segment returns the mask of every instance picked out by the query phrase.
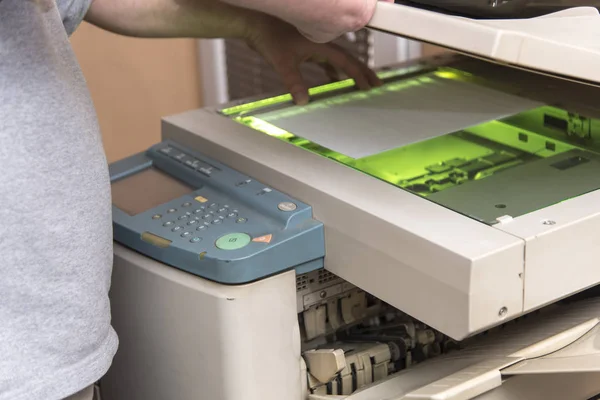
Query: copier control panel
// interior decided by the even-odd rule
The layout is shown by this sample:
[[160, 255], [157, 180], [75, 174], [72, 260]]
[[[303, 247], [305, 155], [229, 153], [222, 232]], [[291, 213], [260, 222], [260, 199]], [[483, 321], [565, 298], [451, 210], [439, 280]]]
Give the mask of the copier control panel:
[[113, 205], [113, 219], [114, 239], [126, 246], [164, 263], [210, 280], [228, 284], [241, 284], [257, 280], [294, 267], [302, 273], [321, 268], [325, 254], [323, 224], [313, 218], [311, 207], [201, 154], [189, 150], [174, 142], [166, 141], [153, 146], [148, 150], [110, 165]]

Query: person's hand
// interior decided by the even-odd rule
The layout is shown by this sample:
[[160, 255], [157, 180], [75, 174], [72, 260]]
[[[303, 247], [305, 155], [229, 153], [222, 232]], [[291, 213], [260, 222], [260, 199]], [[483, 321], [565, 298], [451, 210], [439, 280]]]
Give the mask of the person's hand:
[[275, 18], [268, 18], [261, 23], [251, 28], [247, 41], [249, 46], [262, 55], [265, 59], [278, 73], [287, 89], [291, 94], [296, 104], [304, 105], [309, 101], [308, 88], [299, 70], [299, 66], [305, 62], [314, 62], [326, 65], [342, 72], [348, 77], [354, 80], [358, 88], [366, 90], [375, 86], [380, 86], [381, 82], [377, 76], [369, 67], [340, 47], [333, 44], [320, 44], [312, 42], [300, 34], [296, 28]]
[[322, 10], [322, 14], [318, 20], [304, 19], [290, 20], [298, 29], [303, 36], [316, 43], [327, 43], [341, 36], [346, 33], [357, 31], [367, 25], [373, 16], [378, 2], [384, 2], [393, 3], [395, 0], [344, 0], [335, 2], [343, 10], [348, 7], [348, 11], [354, 11], [354, 14], [348, 13], [345, 19], [342, 13], [342, 18], [338, 18], [335, 10], [331, 11], [326, 9]]
[[394, 3], [394, 0], [299, 0], [295, 1], [279, 0], [220, 0], [234, 6], [249, 9], [276, 17], [296, 27], [300, 33], [313, 42], [322, 43], [327, 43], [349, 32], [354, 32], [366, 26], [374, 14], [379, 1]]

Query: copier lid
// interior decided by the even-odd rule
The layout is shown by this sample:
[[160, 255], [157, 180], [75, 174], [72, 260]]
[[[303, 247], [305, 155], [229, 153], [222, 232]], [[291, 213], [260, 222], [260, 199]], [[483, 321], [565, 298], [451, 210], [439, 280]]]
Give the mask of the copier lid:
[[[374, 15], [369, 24], [370, 28], [448, 48], [458, 52], [486, 59], [490, 61], [584, 82], [600, 83], [600, 14], [595, 7], [575, 7], [532, 18], [508, 19], [477, 19], [430, 10], [411, 5], [380, 2]], [[425, 3], [436, 3], [436, 1], [425, 1]]]

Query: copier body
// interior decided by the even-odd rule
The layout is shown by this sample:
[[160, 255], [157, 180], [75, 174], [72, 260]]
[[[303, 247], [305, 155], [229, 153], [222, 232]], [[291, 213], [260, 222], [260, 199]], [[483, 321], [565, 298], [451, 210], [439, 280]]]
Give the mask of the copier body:
[[[444, 57], [396, 67], [384, 72], [391, 101], [401, 104], [402, 90], [413, 90], [412, 104], [418, 103], [419, 91], [425, 91], [418, 108], [408, 113], [399, 108], [381, 119], [381, 127], [411, 127], [410, 134], [430, 135], [405, 145], [401, 154], [414, 165], [410, 169], [392, 154], [382, 161], [353, 163], [335, 151], [326, 152], [306, 139], [294, 143], [289, 133], [269, 122], [260, 124], [262, 114], [227, 115], [227, 111], [257, 103], [255, 99], [213, 109], [202, 109], [164, 119], [162, 139], [199, 154], [204, 154], [299, 203], [310, 206], [315, 220], [324, 223], [324, 268], [289, 269], [241, 284], [217, 282], [201, 273], [173, 267], [117, 244], [111, 295], [115, 328], [121, 337], [121, 349], [102, 386], [106, 397], [114, 399], [290, 399], [473, 398], [484, 396], [526, 395], [526, 399], [562, 397], [560, 390], [540, 391], [540, 382], [575, 384], [586, 395], [599, 389], [595, 366], [572, 373], [563, 373], [581, 360], [544, 369], [547, 374], [514, 371], [524, 363], [594, 336], [600, 312], [595, 302], [557, 307], [554, 325], [545, 319], [546, 306], [599, 283], [594, 233], [599, 229], [596, 181], [594, 88], [459, 57]], [[439, 107], [437, 84], [447, 93], [469, 93], [495, 103], [481, 106], [462, 120], [439, 120], [449, 112]], [[332, 107], [370, 98], [338, 83], [339, 92], [322, 90], [322, 99]], [[470, 156], [478, 169], [469, 171], [463, 164], [450, 171], [447, 160]], [[516, 319], [511, 335], [496, 335], [493, 328], [508, 325]], [[468, 123], [466, 127], [432, 135], [442, 125]], [[541, 309], [545, 313], [526, 324], [518, 318]], [[463, 167], [463, 181], [446, 179]], [[456, 386], [456, 374], [475, 378]], [[295, 107], [279, 104], [268, 112], [275, 113]], [[444, 190], [454, 190], [460, 201], [444, 194]], [[326, 118], [320, 117], [324, 129], [332, 129]], [[347, 151], [370, 151], [364, 145]], [[462, 79], [456, 87], [445, 80]], [[556, 175], [580, 169], [580, 174]], [[500, 108], [505, 114], [489, 118]], [[501, 178], [499, 186], [485, 184]], [[428, 125], [426, 115], [438, 118]], [[509, 80], [513, 85], [494, 85]]]
[[[600, 255], [592, 232], [600, 228], [597, 165], [594, 149], [594, 105], [595, 88], [468, 59], [452, 58], [393, 69], [393, 79], [376, 93], [327, 92], [323, 99], [301, 109], [274, 104], [275, 110], [246, 110], [247, 103], [218, 110], [202, 109], [164, 119], [164, 137], [207, 152], [312, 206], [315, 218], [325, 224], [326, 269], [458, 341], [597, 284], [600, 280], [596, 261]], [[577, 115], [588, 118], [580, 138], [575, 131]], [[569, 103], [569, 112], [553, 105]]]

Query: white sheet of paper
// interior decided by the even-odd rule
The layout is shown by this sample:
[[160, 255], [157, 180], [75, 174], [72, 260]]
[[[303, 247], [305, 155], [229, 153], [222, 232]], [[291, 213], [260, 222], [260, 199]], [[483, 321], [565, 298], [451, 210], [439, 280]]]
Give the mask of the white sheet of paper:
[[291, 133], [342, 154], [357, 159], [457, 131], [489, 121], [505, 117], [542, 106], [543, 104], [464, 81], [442, 78], [429, 73], [425, 79], [391, 83], [370, 93], [357, 92], [315, 102], [303, 107], [296, 107], [255, 115], [257, 117]]

